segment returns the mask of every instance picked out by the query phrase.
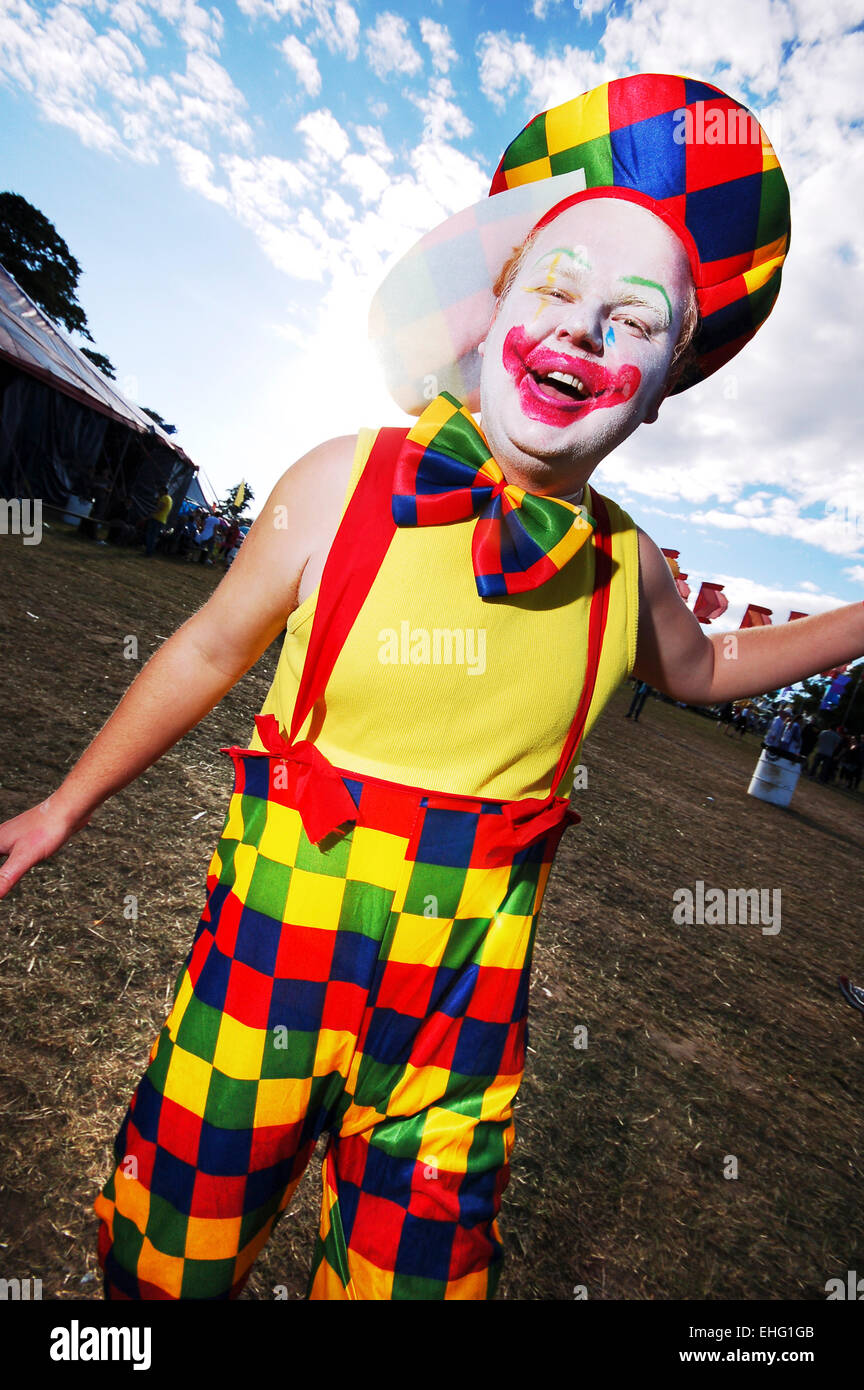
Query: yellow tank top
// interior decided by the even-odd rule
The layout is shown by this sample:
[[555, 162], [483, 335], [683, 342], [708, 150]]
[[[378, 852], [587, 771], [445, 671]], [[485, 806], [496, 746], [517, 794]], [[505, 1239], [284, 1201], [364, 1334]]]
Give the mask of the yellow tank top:
[[[594, 578], [594, 544], [589, 542], [551, 579], [534, 591], [484, 600], [477, 595], [471, 559], [473, 519], [439, 526], [397, 527], [378, 573], [333, 668], [325, 693], [302, 725], [297, 738], [310, 738], [334, 766], [429, 790], [505, 800], [547, 796], [580, 697], [585, 673], [589, 610]], [[638, 610], [638, 535], [631, 517], [607, 498], [612, 538], [612, 574], [607, 624], [595, 688], [584, 731], [587, 735], [608, 700], [635, 663]], [[284, 735], [288, 734], [318, 596], [318, 587], [291, 614], [273, 683], [260, 712], [274, 714]], [[374, 443], [377, 431], [361, 430], [343, 507], [343, 515]], [[557, 791], [569, 796], [579, 758], [578, 749]], [[256, 729], [249, 749], [264, 749]], [[590, 489], [586, 487], [585, 506], [591, 511]]]

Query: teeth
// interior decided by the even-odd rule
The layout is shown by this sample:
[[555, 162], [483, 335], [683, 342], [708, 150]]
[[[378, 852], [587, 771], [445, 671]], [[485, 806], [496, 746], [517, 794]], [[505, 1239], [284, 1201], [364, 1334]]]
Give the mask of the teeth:
[[579, 378], [569, 374], [556, 371], [549, 374], [547, 379], [551, 381], [558, 381], [577, 390], [584, 398], [591, 394], [585, 385]]

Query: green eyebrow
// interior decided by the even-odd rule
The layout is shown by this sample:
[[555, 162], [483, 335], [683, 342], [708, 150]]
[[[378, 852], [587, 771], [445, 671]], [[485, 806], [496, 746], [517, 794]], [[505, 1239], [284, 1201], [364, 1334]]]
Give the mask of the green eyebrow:
[[672, 318], [672, 310], [670, 301], [667, 293], [663, 286], [655, 282], [636, 276], [626, 276], [620, 277], [623, 282], [653, 288], [659, 291], [662, 295], [666, 303], [669, 314], [670, 323]]

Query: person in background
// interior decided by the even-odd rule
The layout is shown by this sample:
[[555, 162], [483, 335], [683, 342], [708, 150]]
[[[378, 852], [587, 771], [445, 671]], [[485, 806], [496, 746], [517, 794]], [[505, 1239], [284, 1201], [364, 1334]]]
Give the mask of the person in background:
[[222, 519], [219, 513], [215, 512], [207, 515], [196, 538], [199, 549], [198, 557], [201, 564], [213, 565], [212, 553], [215, 543], [217, 530]]
[[809, 765], [809, 760], [817, 741], [819, 730], [812, 717], [807, 717], [803, 724], [801, 735], [801, 752], [803, 768], [807, 772]]
[[816, 750], [809, 776], [814, 780], [818, 775], [820, 782], [827, 783], [834, 780], [834, 759], [837, 751], [842, 741], [842, 735], [834, 728], [829, 727], [822, 730], [818, 736], [816, 743]]
[[638, 681], [635, 690], [629, 709], [625, 717], [629, 719], [632, 715], [634, 722], [638, 722], [639, 716], [643, 708], [652, 687], [645, 681]]
[[230, 520], [225, 519], [225, 532], [217, 558], [225, 561], [227, 567], [229, 554], [237, 547], [241, 538], [241, 531], [239, 523], [236, 517], [232, 516]]
[[788, 718], [781, 735], [779, 751], [789, 757], [797, 760], [801, 750], [801, 726], [797, 716], [793, 714]]
[[83, 518], [79, 527], [79, 534], [95, 541], [99, 544], [106, 544], [99, 540], [99, 524], [105, 520], [108, 502], [111, 491], [111, 465], [104, 462], [93, 474], [87, 485], [87, 491], [94, 501], [89, 517]]
[[178, 554], [191, 558], [196, 546], [198, 530], [201, 514], [197, 509], [187, 510], [183, 516], [178, 535], [177, 548]]
[[105, 521], [107, 528], [107, 540], [108, 544], [125, 545], [131, 544], [135, 536], [135, 528], [129, 521], [130, 498], [124, 492], [114, 493], [108, 505]]
[[837, 755], [837, 765], [839, 782], [851, 790], [853, 786], [853, 778], [858, 760], [860, 740], [856, 735], [850, 735]]
[[227, 570], [234, 561], [245, 538], [248, 533], [249, 527], [239, 527], [239, 534], [236, 544], [227, 552], [225, 564]]
[[787, 717], [784, 713], [778, 713], [774, 718], [769, 726], [764, 738], [763, 745], [764, 749], [771, 752], [778, 752], [780, 745], [782, 736], [785, 730]]
[[163, 491], [152, 513], [147, 521], [145, 536], [145, 554], [148, 558], [154, 553], [159, 537], [164, 529], [173, 506], [173, 499], [167, 491]]

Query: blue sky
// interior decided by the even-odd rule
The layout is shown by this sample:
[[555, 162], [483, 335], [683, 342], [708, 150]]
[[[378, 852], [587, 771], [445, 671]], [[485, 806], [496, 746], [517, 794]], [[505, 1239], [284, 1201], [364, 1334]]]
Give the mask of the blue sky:
[[794, 231], [778, 307], [752, 344], [722, 373], [665, 404], [657, 424], [640, 430], [603, 464], [594, 479], [663, 546], [678, 548], [695, 593], [702, 578], [725, 583], [731, 609], [717, 627], [736, 626], [748, 600], [772, 608], [778, 622], [793, 608], [814, 613], [861, 597], [864, 584], [864, 480], [860, 436], [864, 174], [864, 0], [727, 0], [639, 0], [602, 7], [594, 0], [531, 0], [480, 5], [454, 0], [389, 5], [363, 0], [118, 0], [34, 4], [0, 0], [0, 185], [24, 195], [53, 220], [84, 269], [78, 292], [97, 345], [114, 363], [121, 390], [178, 426], [178, 439], [219, 493], [245, 475], [256, 489], [256, 511], [285, 467], [324, 437], [406, 418], [387, 396], [365, 339], [368, 302], [390, 263], [445, 216], [483, 197], [502, 150], [532, 115], [605, 80], [639, 70], [684, 73], [717, 83], [761, 115], [790, 183]]

